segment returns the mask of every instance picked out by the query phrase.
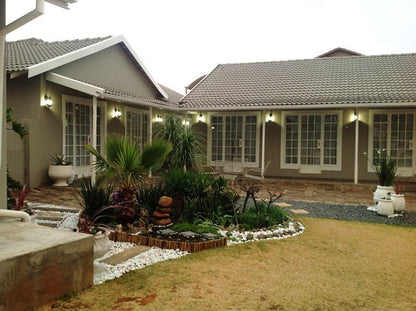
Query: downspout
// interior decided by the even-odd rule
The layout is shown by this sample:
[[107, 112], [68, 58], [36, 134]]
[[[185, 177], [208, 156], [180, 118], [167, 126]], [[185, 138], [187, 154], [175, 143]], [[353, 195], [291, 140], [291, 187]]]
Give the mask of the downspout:
[[355, 121], [355, 144], [354, 163], [354, 184], [357, 184], [358, 182], [358, 166], [359, 140], [359, 117], [358, 110], [359, 109], [355, 108], [354, 114], [356, 118]]
[[[92, 133], [92, 146], [95, 150], [97, 147], [97, 96], [93, 96], [93, 102], [92, 121], [92, 128], [93, 126]], [[91, 167], [91, 181], [93, 185], [95, 184], [96, 180], [96, 174], [93, 165], [96, 161], [96, 157], [92, 154], [90, 155]]]
[[[153, 139], [153, 107], [150, 107], [149, 112], [149, 144], [152, 144]], [[149, 171], [148, 176], [149, 178], [152, 177], [152, 173], [153, 172]]]
[[265, 111], [263, 110], [261, 115], [262, 117], [262, 129], [263, 127], [262, 134], [262, 152], [261, 169], [261, 177], [263, 180], [264, 176], [265, 158], [265, 130], [266, 126], [265, 117]]
[[31, 223], [31, 219], [30, 215], [25, 212], [21, 211], [15, 211], [3, 209], [0, 209], [0, 217], [17, 218], [21, 218], [21, 221], [25, 223]]

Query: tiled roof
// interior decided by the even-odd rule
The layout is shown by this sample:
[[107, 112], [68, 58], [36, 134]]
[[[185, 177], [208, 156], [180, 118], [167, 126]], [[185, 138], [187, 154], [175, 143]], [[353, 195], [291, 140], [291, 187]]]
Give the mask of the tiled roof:
[[29, 67], [46, 61], [97, 43], [109, 38], [110, 36], [107, 37], [95, 38], [51, 42], [47, 42], [42, 40], [33, 38], [6, 43], [6, 71], [9, 72], [27, 70]]
[[219, 65], [189, 93], [182, 99], [180, 107], [187, 109], [231, 109], [244, 108], [290, 106], [299, 105], [334, 104], [361, 104], [407, 102], [416, 102], [416, 53], [410, 54], [367, 56], [356, 56], [270, 62], [230, 64]]
[[158, 85], [164, 90], [164, 91], [168, 96], [167, 102], [168, 101], [172, 103], [176, 103], [176, 105], [177, 105], [179, 101], [183, 96], [183, 94], [177, 92], [161, 84]]
[[128, 102], [130, 101], [131, 102], [140, 104], [144, 105], [153, 104], [160, 107], [161, 108], [170, 108], [177, 109], [178, 107], [178, 101], [167, 100], [163, 99], [147, 98], [138, 96], [124, 91], [112, 89], [104, 86], [104, 87], [100, 86], [104, 89], [104, 98], [106, 96], [105, 95], [116, 96], [121, 98]]

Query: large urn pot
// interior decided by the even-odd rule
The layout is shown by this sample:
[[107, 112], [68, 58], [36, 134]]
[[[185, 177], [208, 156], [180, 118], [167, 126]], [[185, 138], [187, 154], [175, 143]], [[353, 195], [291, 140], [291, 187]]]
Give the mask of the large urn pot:
[[390, 194], [394, 193], [394, 188], [391, 186], [382, 186], [378, 185], [376, 190], [373, 195], [373, 199], [375, 204], [377, 205], [380, 199], [389, 197], [390, 195]]
[[50, 178], [54, 180], [54, 182], [53, 186], [57, 186], [59, 187], [66, 186], [70, 185], [66, 182], [74, 175], [74, 171], [72, 165], [49, 165], [48, 174]]

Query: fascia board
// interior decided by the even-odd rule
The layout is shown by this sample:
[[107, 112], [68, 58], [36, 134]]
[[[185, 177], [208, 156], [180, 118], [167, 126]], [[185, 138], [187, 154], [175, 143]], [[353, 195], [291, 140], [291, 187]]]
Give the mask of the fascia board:
[[122, 41], [134, 58], [145, 73], [157, 89], [162, 96], [166, 99], [168, 99], [168, 95], [165, 92], [159, 85], [144, 65], [135, 52], [125, 38], [122, 35], [123, 40]]
[[104, 92], [104, 89], [84, 82], [80, 81], [67, 77], [54, 73], [48, 72], [45, 76], [46, 80], [47, 80], [54, 83], [79, 91], [92, 96], [102, 96]]
[[216, 107], [188, 107], [179, 108], [180, 111], [243, 111], [250, 110], [248, 111], [259, 110], [257, 111], [266, 110], [285, 110], [316, 109], [324, 109], [357, 108], [394, 108], [405, 107], [416, 108], [416, 102], [401, 102], [399, 103], [372, 103], [364, 104], [360, 103], [342, 104], [315, 104], [305, 105], [307, 104], [299, 105], [280, 105], [266, 104], [269, 106], [248, 106]]
[[119, 43], [123, 40], [123, 36], [115, 36], [94, 44], [77, 50], [54, 58], [38, 64], [28, 67], [28, 78], [30, 78], [40, 74], [82, 58], [98, 52]]

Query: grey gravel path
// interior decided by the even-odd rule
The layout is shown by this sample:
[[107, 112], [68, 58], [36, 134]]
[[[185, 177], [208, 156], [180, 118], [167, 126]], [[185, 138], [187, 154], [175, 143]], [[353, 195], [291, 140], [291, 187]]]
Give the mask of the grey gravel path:
[[284, 209], [290, 212], [293, 209], [305, 209], [309, 214], [302, 214], [302, 216], [348, 220], [364, 222], [369, 222], [391, 224], [399, 225], [416, 226], [416, 212], [404, 212], [402, 216], [395, 217], [391, 218], [379, 215], [375, 212], [367, 210], [367, 206], [346, 205], [328, 204], [307, 202], [282, 200], [281, 202], [284, 202], [292, 205], [292, 207], [284, 207]]
[[[287, 207], [282, 208], [287, 211], [292, 215], [297, 215], [291, 211], [294, 209], [302, 209], [308, 212], [307, 214], [302, 214], [298, 216], [301, 216], [347, 220], [365, 222], [381, 223], [399, 225], [412, 226], [416, 226], [416, 211], [405, 211], [402, 216], [391, 218], [379, 215], [375, 212], [367, 210], [367, 206], [347, 205], [330, 204], [298, 201], [280, 199], [275, 203], [284, 202], [293, 206]], [[244, 196], [238, 202], [241, 207], [244, 201], [244, 200]], [[248, 200], [248, 206], [253, 205], [252, 200]]]

